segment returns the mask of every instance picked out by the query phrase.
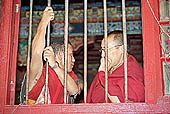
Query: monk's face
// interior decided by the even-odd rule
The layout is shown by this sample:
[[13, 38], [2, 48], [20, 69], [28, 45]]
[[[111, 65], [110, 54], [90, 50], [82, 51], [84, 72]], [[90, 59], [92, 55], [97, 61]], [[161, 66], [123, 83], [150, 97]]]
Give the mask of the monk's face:
[[[123, 46], [121, 46], [115, 42], [113, 40], [113, 36], [109, 37], [108, 38], [108, 70], [109, 70], [113, 67], [115, 67], [120, 64], [123, 54]], [[104, 50], [102, 51], [101, 56], [103, 59], [106, 55], [104, 54], [106, 54]], [[105, 45], [104, 47], [104, 40], [103, 38], [101, 45], [102, 49], [104, 49]]]
[[[74, 66], [75, 59], [73, 55], [73, 49], [71, 45], [69, 43], [68, 46], [68, 72], [71, 72]], [[64, 69], [64, 52], [62, 55], [62, 62], [60, 67]]]

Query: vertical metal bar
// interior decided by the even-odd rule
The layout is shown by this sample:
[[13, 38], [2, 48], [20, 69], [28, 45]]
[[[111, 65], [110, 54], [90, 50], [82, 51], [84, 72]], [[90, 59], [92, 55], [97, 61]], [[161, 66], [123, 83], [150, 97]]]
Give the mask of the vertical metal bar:
[[[49, 63], [47, 59], [46, 64], [46, 72], [45, 85], [45, 94], [44, 103], [47, 104], [49, 103], [48, 98], [48, 73]], [[50, 23], [48, 24], [47, 33], [47, 46], [49, 46], [50, 42]], [[51, 0], [48, 0], [48, 6], [51, 6]]]
[[[50, 23], [48, 24], [47, 35], [47, 46], [51, 45], [50, 44]], [[51, 0], [48, 0], [48, 6], [51, 6]]]
[[122, 9], [123, 23], [123, 31], [124, 45], [124, 70], [125, 84], [125, 102], [129, 101], [128, 100], [128, 90], [127, 83], [128, 83], [127, 80], [128, 82], [127, 77], [127, 37], [126, 22], [126, 17], [125, 4], [125, 0], [122, 0]]
[[106, 0], [102, 1], [105, 3], [103, 3], [104, 7], [104, 35], [105, 49], [105, 100], [107, 104], [108, 101], [108, 45], [107, 30], [107, 1]]
[[84, 0], [84, 101], [86, 104], [87, 99], [86, 101], [87, 93], [87, 0]]
[[67, 75], [68, 61], [68, 15], [69, 1], [67, 0], [65, 0], [65, 18], [64, 33], [64, 39], [65, 49], [64, 53], [65, 51], [64, 60], [64, 102], [66, 105], [67, 101], [67, 82], [66, 84], [67, 80], [67, 77], [66, 79]]
[[28, 102], [28, 98], [29, 84], [29, 74], [30, 70], [29, 72], [30, 62], [30, 55], [31, 45], [32, 31], [32, 14], [33, 0], [30, 0], [30, 13], [29, 17], [30, 15], [29, 20], [29, 32], [28, 45], [27, 58], [27, 71], [26, 75], [27, 73], [26, 78], [26, 105]]

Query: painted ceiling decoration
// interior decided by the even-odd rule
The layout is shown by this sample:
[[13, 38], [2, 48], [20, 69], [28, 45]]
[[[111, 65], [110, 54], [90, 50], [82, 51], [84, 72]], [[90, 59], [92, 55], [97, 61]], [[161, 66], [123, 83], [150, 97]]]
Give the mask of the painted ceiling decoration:
[[[84, 8], [83, 3], [74, 3], [69, 6], [69, 39], [73, 45], [75, 53], [76, 52], [80, 49], [79, 48], [83, 46], [83, 33], [84, 33], [83, 29], [84, 20], [83, 15], [84, 11], [83, 6]], [[104, 29], [103, 20], [103, 6], [101, 2], [94, 3], [92, 3], [88, 4], [88, 45], [93, 44], [95, 39], [94, 36], [103, 35], [104, 32], [103, 27]], [[22, 6], [21, 9], [20, 29], [19, 40], [19, 48], [18, 61], [18, 65], [22, 66], [26, 66], [27, 43], [29, 27], [29, 6]], [[141, 34], [142, 32], [141, 11], [140, 6], [140, 2], [128, 1], [130, 2], [126, 2], [127, 27], [127, 33], [130, 34]], [[121, 3], [119, 2], [114, 3], [110, 2], [107, 2], [108, 27], [108, 32], [115, 30], [122, 30], [122, 20]], [[62, 4], [54, 4], [56, 5], [52, 5], [55, 14], [55, 18], [51, 23], [51, 38], [54, 39], [59, 39], [63, 38], [64, 34], [64, 5]], [[33, 23], [32, 27], [33, 33], [32, 37], [34, 37], [38, 25], [41, 19], [43, 11], [45, 8], [45, 6], [34, 6], [33, 9]]]

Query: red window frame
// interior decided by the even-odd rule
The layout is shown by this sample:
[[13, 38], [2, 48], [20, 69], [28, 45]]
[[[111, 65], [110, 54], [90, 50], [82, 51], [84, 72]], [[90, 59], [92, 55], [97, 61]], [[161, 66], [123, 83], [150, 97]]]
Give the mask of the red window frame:
[[[159, 25], [158, 24], [154, 18], [154, 17], [148, 5], [147, 0], [142, 0], [142, 8], [143, 34], [143, 48], [144, 66], [145, 85], [145, 99], [146, 103], [156, 103], [160, 97], [164, 95], [163, 75], [162, 71], [163, 71], [162, 67], [161, 58], [161, 49], [159, 41], [160, 33]], [[149, 0], [149, 1], [154, 12], [158, 20], [160, 19], [159, 8], [159, 0]]]
[[[145, 103], [130, 103], [114, 104], [110, 103], [110, 104], [105, 103], [99, 104], [83, 104], [75, 105], [77, 104], [70, 105], [66, 104], [46, 105], [33, 105], [35, 106], [27, 105], [22, 106], [18, 105], [14, 105], [15, 94], [16, 70], [17, 59], [18, 41], [19, 26], [20, 10], [20, 0], [2, 0], [1, 24], [0, 45], [0, 56], [1, 54], [0, 63], [1, 61], [0, 68], [0, 113], [8, 114], [15, 111], [15, 113], [24, 113], [26, 112], [30, 114], [33, 113], [41, 113], [48, 112], [46, 113], [69, 112], [84, 112], [82, 113], [96, 112], [100, 113], [105, 112], [114, 112], [118, 109], [122, 109], [123, 112], [127, 111], [139, 112], [138, 108], [143, 109], [143, 112], [148, 111], [162, 111], [162, 107], [165, 111], [169, 111], [170, 104], [161, 105], [157, 105], [156, 104], [163, 95], [163, 80], [162, 69], [160, 47], [159, 42], [159, 38], [160, 30], [158, 25], [154, 19], [146, 1], [147, 0], [142, 0], [142, 10], [143, 32], [143, 56], [144, 60], [145, 94]], [[149, 0], [154, 11], [157, 17], [159, 17], [159, 0]], [[170, 96], [167, 96], [166, 102], [170, 101]], [[147, 105], [149, 104], [155, 104], [155, 105]], [[118, 110], [119, 113], [122, 110]]]

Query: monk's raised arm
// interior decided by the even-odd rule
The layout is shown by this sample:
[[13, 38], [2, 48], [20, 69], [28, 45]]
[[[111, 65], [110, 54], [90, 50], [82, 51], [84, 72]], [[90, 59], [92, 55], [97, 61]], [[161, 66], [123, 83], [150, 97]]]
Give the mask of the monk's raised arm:
[[32, 49], [31, 56], [30, 71], [29, 78], [30, 76], [29, 81], [29, 90], [31, 90], [34, 85], [34, 81], [36, 77], [41, 75], [43, 67], [43, 62], [42, 57], [43, 51], [45, 47], [45, 39], [46, 29], [49, 22], [54, 19], [54, 15], [53, 10], [51, 7], [46, 7], [46, 9], [44, 10], [42, 18], [40, 22], [36, 33], [34, 38], [32, 42]]

